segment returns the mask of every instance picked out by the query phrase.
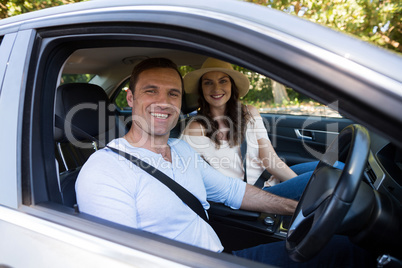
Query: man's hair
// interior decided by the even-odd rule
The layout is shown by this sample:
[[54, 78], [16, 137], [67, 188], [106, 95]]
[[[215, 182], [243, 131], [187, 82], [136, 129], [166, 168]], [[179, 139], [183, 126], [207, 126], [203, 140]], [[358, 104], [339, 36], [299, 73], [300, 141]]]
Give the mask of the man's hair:
[[166, 58], [152, 58], [144, 60], [143, 61], [136, 65], [133, 69], [130, 79], [129, 87], [133, 94], [134, 94], [135, 87], [137, 82], [138, 82], [138, 78], [141, 73], [147, 70], [155, 68], [167, 68], [175, 70], [178, 74], [181, 80], [182, 90], [182, 92], [184, 92], [182, 75], [180, 73], [176, 64], [170, 60]]

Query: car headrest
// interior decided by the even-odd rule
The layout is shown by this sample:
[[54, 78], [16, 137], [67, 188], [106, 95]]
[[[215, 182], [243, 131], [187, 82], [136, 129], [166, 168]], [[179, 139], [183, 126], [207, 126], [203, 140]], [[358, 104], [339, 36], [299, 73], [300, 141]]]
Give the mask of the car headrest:
[[190, 94], [183, 92], [182, 103], [182, 105], [181, 110], [183, 114], [187, 114], [197, 110], [198, 106], [198, 95], [194, 94]]
[[65, 84], [58, 87], [56, 94], [55, 109], [55, 113], [63, 123], [63, 127], [55, 126], [54, 131], [54, 137], [57, 142], [65, 141], [71, 135], [78, 140], [88, 140], [85, 136], [71, 128], [71, 124], [95, 138], [109, 130], [109, 116], [114, 115], [109, 109], [109, 100], [104, 90], [97, 85], [85, 83], [72, 83], [70, 84]]

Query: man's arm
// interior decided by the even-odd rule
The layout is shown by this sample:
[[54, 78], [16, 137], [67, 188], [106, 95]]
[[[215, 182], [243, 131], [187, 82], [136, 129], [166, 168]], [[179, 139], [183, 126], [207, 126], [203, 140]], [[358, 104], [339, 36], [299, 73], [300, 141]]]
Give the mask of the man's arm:
[[277, 214], [284, 215], [292, 215], [295, 210], [298, 202], [291, 199], [283, 198], [262, 190], [254, 186], [247, 184], [245, 192], [242, 203], [240, 208], [246, 210]]

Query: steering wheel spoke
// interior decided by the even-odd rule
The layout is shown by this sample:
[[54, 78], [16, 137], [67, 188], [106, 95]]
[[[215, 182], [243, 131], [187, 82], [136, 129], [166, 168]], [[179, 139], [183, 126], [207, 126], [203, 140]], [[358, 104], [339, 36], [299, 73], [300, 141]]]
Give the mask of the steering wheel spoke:
[[307, 234], [311, 227], [311, 225], [314, 219], [314, 215], [310, 215], [306, 217], [304, 216], [302, 211], [300, 210], [297, 215], [294, 219], [288, 231], [288, 234], [287, 239], [289, 243], [297, 243], [301, 241], [305, 236]]

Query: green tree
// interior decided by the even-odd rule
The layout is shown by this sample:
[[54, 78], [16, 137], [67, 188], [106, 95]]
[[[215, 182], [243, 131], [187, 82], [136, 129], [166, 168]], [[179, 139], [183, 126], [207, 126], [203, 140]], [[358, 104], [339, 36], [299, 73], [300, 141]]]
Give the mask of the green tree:
[[77, 2], [81, 2], [84, 0], [33, 0], [29, 1], [23, 0], [10, 0], [8, 1], [4, 0], [0, 0], [0, 19], [9, 17], [29, 12], [46, 8], [56, 6], [73, 3]]
[[[364, 40], [400, 53], [402, 52], [402, 1], [398, 0], [302, 0], [298, 1], [286, 0], [244, 0], [246, 1], [280, 10], [295, 15], [300, 16], [312, 21], [356, 36]], [[0, 19], [44, 8], [84, 1], [86, 0], [9, 0], [11, 1], [0, 0]]]
[[384, 0], [302, 0], [298, 1], [284, 0], [272, 1], [274, 0], [246, 0], [246, 1], [266, 6], [283, 11], [290, 14], [296, 15], [340, 31], [348, 33], [375, 44], [400, 53], [402, 52], [402, 1]]

